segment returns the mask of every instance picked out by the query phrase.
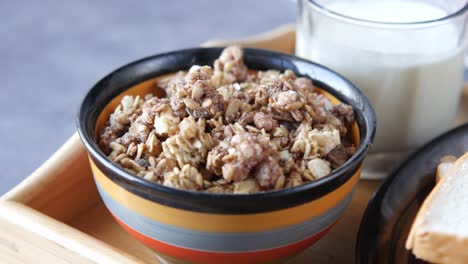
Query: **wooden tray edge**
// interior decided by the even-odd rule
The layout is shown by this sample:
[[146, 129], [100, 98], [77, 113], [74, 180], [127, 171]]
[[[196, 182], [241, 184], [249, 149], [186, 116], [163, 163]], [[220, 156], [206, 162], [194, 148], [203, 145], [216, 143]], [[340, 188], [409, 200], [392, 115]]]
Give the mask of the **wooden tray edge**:
[[246, 47], [267, 49], [287, 53], [294, 53], [295, 47], [295, 24], [286, 24], [264, 33], [250, 37], [238, 40], [211, 40], [206, 42], [201, 45], [203, 47], [225, 46], [232, 45], [240, 45]]
[[[141, 260], [92, 237], [50, 217], [44, 215], [24, 205], [14, 202], [0, 201], [0, 219], [4, 220], [39, 236], [44, 238], [69, 250], [77, 253], [93, 262], [100, 263], [126, 263], [130, 264], [143, 263]], [[19, 237], [12, 241], [1, 242], [16, 245], [24, 238]]]

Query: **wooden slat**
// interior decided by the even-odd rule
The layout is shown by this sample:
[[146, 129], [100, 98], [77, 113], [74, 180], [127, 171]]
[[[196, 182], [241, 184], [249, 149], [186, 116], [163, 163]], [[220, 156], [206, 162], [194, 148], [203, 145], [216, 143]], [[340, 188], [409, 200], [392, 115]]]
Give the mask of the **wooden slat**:
[[[36, 261], [43, 263], [56, 263], [54, 262], [48, 262], [54, 257], [68, 259], [70, 255], [77, 258], [77, 262], [70, 263], [86, 263], [90, 262], [103, 263], [116, 263], [131, 264], [144, 263], [142, 260], [121, 251], [107, 244], [106, 242], [100, 241], [67, 225], [33, 210], [23, 205], [12, 202], [2, 201], [0, 205], [0, 238], [0, 244], [3, 244], [3, 248], [11, 259], [17, 258], [17, 262], [6, 262], [9, 263], [20, 263], [23, 258], [30, 258], [34, 259], [34, 255], [27, 254], [26, 248], [34, 248], [34, 252], [41, 252], [44, 254], [36, 256]], [[3, 264], [6, 258], [0, 253], [0, 259]], [[19, 236], [13, 234], [26, 234], [27, 232], [31, 235]], [[15, 256], [14, 251], [23, 256]], [[21, 246], [21, 253], [16, 249]], [[39, 263], [37, 262], [27, 262], [30, 263]], [[47, 255], [45, 252], [51, 252]], [[75, 257], [79, 254], [81, 257]]]
[[7, 263], [11, 264], [20, 263], [55, 263], [59, 264], [66, 263], [96, 263], [76, 252], [65, 249], [60, 245], [49, 240], [41, 236], [19, 227], [15, 224], [0, 218], [0, 229], [2, 230], [0, 233], [0, 255], [1, 263]]
[[295, 25], [284, 25], [273, 30], [253, 37], [239, 40], [213, 40], [205, 42], [201, 46], [205, 47], [226, 46], [235, 44], [240, 45], [246, 47], [266, 49], [271, 50], [278, 51], [286, 53], [294, 53], [295, 45]]

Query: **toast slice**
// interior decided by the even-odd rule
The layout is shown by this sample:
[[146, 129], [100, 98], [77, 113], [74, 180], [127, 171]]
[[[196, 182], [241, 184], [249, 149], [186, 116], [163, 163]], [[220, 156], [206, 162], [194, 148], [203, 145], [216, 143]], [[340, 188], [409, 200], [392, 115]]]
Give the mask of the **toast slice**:
[[434, 263], [468, 263], [468, 152], [455, 162], [449, 169], [429, 195], [424, 202], [417, 215], [409, 234], [406, 244], [406, 248], [412, 251], [414, 255], [421, 259]]

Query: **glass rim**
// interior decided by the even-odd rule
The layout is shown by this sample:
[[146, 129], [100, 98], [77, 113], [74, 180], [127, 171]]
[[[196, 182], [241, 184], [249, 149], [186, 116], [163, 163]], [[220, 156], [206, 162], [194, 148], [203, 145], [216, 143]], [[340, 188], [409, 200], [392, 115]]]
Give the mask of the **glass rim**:
[[391, 28], [400, 29], [412, 27], [427, 27], [437, 25], [444, 23], [449, 20], [460, 16], [464, 14], [468, 9], [468, 1], [463, 5], [456, 11], [439, 18], [429, 20], [425, 20], [410, 22], [387, 22], [365, 19], [360, 18], [346, 15], [329, 9], [323, 5], [319, 4], [316, 0], [306, 0], [306, 2], [310, 3], [314, 8], [323, 14], [333, 18], [341, 20], [350, 23], [364, 25], [366, 26]]

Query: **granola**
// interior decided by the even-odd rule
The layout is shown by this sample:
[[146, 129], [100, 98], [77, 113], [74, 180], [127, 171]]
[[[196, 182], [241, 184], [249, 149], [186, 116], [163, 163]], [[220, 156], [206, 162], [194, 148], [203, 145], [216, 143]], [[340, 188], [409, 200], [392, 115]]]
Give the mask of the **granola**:
[[326, 176], [343, 164], [354, 154], [355, 148], [352, 142], [350, 132], [354, 122], [354, 113], [351, 106], [344, 104], [333, 105], [331, 101], [317, 90], [310, 79], [296, 76], [292, 71], [250, 71], [243, 62], [243, 50], [235, 45], [225, 49], [212, 67], [194, 65], [186, 72], [179, 72], [170, 77], [160, 78], [154, 83], [156, 87], [166, 92], [165, 99], [149, 94], [144, 97], [126, 95], [121, 101], [100, 133], [98, 144], [109, 159], [127, 171], [145, 179], [174, 188], [215, 193], [245, 194], [298, 186]]

